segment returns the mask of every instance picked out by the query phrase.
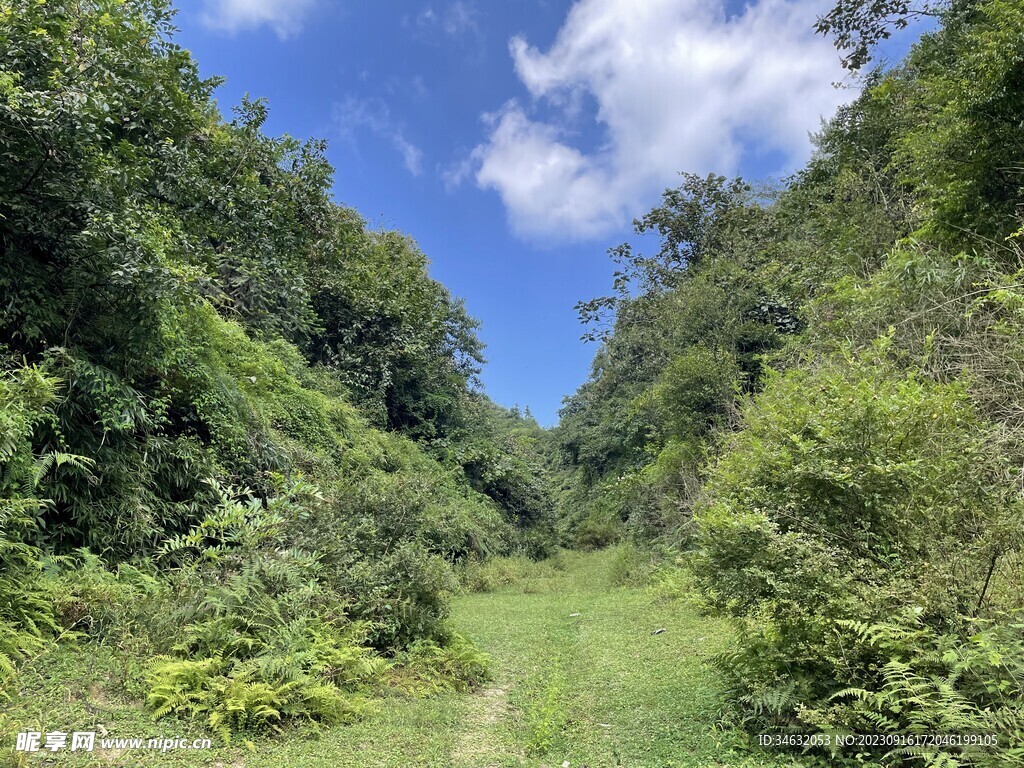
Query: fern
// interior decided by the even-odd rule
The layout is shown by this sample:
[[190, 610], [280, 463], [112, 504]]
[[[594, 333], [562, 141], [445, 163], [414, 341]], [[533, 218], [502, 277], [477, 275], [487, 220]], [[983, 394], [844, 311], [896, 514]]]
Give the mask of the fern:
[[[1014, 624], [978, 633], [966, 644], [954, 642], [924, 625], [916, 614], [901, 622], [838, 622], [887, 659], [879, 665], [877, 685], [848, 687], [833, 693], [831, 700], [842, 705], [841, 716], [852, 730], [886, 733], [925, 734], [997, 734], [1018, 739], [1023, 729], [1020, 689], [1000, 684], [1004, 671], [1014, 675], [1024, 664], [1024, 647], [1019, 638], [1008, 636]], [[1024, 750], [1015, 756], [1009, 749], [972, 746], [960, 748], [908, 747], [890, 750], [881, 761], [909, 761], [938, 768], [966, 765], [1024, 765]]]
[[477, 688], [490, 678], [490, 658], [463, 636], [457, 633], [450, 633], [446, 643], [442, 644], [435, 640], [428, 639], [417, 641], [395, 659], [401, 673], [407, 677], [406, 688], [417, 693], [429, 693], [443, 691], [465, 691]]
[[[29, 366], [12, 372], [0, 371], [0, 685], [15, 677], [18, 662], [43, 649], [48, 638], [59, 633], [59, 625], [54, 614], [52, 585], [41, 577], [42, 551], [32, 542], [38, 529], [38, 516], [49, 502], [34, 495], [41, 481], [52, 467], [66, 465], [85, 468], [91, 464], [87, 458], [59, 452], [50, 452], [38, 455], [33, 451], [32, 437], [37, 425], [51, 417], [49, 408], [54, 398], [57, 381], [38, 368]], [[0, 697], [6, 697], [4, 685], [0, 690]]]
[[195, 661], [163, 658], [155, 663], [148, 676], [151, 689], [146, 701], [157, 719], [173, 713], [185, 717], [203, 719], [227, 744], [237, 732], [277, 731], [286, 720], [306, 719], [337, 723], [353, 718], [366, 707], [362, 697], [345, 693], [336, 685], [307, 674], [300, 674], [286, 680], [264, 677], [259, 664], [235, 664], [218, 657]]
[[150, 669], [148, 704], [157, 718], [172, 714], [202, 718], [226, 741], [235, 733], [276, 730], [292, 719], [338, 722], [356, 716], [365, 706], [360, 692], [379, 678], [389, 664], [365, 645], [368, 625], [344, 621], [344, 606], [318, 582], [319, 558], [296, 548], [280, 548], [279, 529], [285, 519], [293, 513], [289, 494], [297, 488], [307, 495], [311, 488], [293, 483], [281, 498], [259, 500], [246, 491], [211, 483], [221, 501], [216, 508], [191, 531], [165, 544], [163, 556], [179, 563], [174, 579], [187, 591], [196, 590], [194, 612], [171, 651], [177, 658], [164, 657]]

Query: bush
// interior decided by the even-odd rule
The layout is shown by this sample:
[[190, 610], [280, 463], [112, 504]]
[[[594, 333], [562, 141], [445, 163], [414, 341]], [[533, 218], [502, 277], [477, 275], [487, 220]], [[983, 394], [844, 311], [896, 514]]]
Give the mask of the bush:
[[683, 600], [698, 609], [703, 610], [707, 608], [702, 596], [696, 586], [691, 570], [685, 566], [685, 560], [679, 558], [673, 563], [668, 563], [654, 572], [650, 579], [650, 594], [657, 600]]
[[661, 373], [658, 380], [642, 402], [653, 411], [658, 428], [665, 436], [685, 439], [704, 436], [713, 429], [725, 424], [734, 410], [735, 395], [739, 387], [741, 372], [733, 356], [720, 350], [711, 350], [699, 345], [689, 348], [669, 363]]
[[566, 545], [575, 548], [592, 550], [601, 549], [612, 545], [622, 540], [626, 532], [623, 520], [628, 516], [629, 503], [637, 487], [632, 476], [623, 476], [605, 482], [596, 488], [589, 494], [583, 509], [583, 515], [574, 524], [570, 542]]
[[610, 568], [609, 578], [612, 585], [634, 587], [644, 586], [649, 583], [658, 566], [658, 558], [652, 551], [643, 551], [631, 542], [624, 542], [616, 547], [615, 555]]
[[[40, 455], [33, 450], [32, 437], [38, 426], [53, 420], [52, 405], [55, 399], [58, 381], [39, 368], [23, 366], [9, 370], [0, 369], [0, 684], [6, 684], [15, 676], [17, 663], [45, 646], [45, 641], [60, 630], [52, 607], [56, 592], [53, 584], [42, 576], [42, 551], [35, 545], [41, 513], [50, 502], [37, 496], [39, 484], [47, 474], [62, 466], [83, 472], [91, 465], [88, 459], [63, 453], [50, 452]], [[0, 696], [7, 695], [0, 688]]]
[[[900, 376], [880, 362], [853, 358], [776, 375], [745, 415], [747, 428], [734, 437], [714, 469], [697, 517], [699, 547], [693, 572], [709, 602], [740, 620], [738, 647], [720, 661], [751, 726], [759, 728], [868, 728], [868, 709], [885, 718], [886, 697], [923, 696], [917, 715], [909, 706], [892, 727], [903, 733], [960, 710], [980, 712], [993, 705], [983, 689], [999, 680], [977, 667], [985, 683], [970, 685], [965, 675], [928, 666], [926, 638], [944, 638], [951, 648], [975, 635], [971, 619], [985, 605], [994, 562], [1013, 550], [1012, 520], [1019, 512], [1008, 470], [959, 385], [930, 383], [913, 376]], [[905, 648], [900, 653], [877, 642], [886, 632], [865, 629], [898, 623], [912, 615], [918, 635], [904, 634]], [[926, 689], [898, 687], [928, 669]], [[991, 638], [1005, 637], [1008, 625], [998, 622]], [[871, 731], [885, 730], [880, 719]]]
[[419, 640], [410, 645], [408, 649], [396, 657], [396, 667], [400, 670], [403, 687], [417, 694], [432, 693], [443, 691], [466, 691], [478, 688], [490, 678], [490, 657], [459, 633], [449, 632], [442, 638], [443, 642], [429, 639]]
[[565, 568], [562, 551], [560, 551], [551, 557], [541, 561], [536, 561], [523, 556], [493, 557], [481, 561], [474, 558], [468, 560], [458, 568], [459, 583], [465, 591], [479, 593], [494, 592], [508, 589], [513, 591], [534, 592], [541, 588], [543, 584], [557, 578]]
[[447, 595], [456, 589], [451, 563], [495, 540], [502, 525], [487, 502], [467, 496], [443, 476], [431, 478], [398, 463], [387, 470], [364, 466], [364, 476], [328, 489], [326, 502], [316, 507], [295, 531], [295, 540], [307, 549], [321, 552], [321, 576], [326, 586], [349, 598], [349, 611], [354, 618], [368, 622], [371, 627], [370, 642], [379, 649], [401, 649], [417, 639], [432, 637], [440, 631], [448, 614]]
[[188, 533], [167, 543], [162, 556], [179, 564], [170, 580], [179, 603], [175, 612], [182, 622], [169, 655], [154, 659], [146, 676], [150, 689], [146, 701], [158, 718], [170, 713], [202, 717], [227, 741], [234, 732], [276, 729], [289, 719], [307, 718], [336, 722], [355, 715], [362, 707], [359, 691], [379, 678], [387, 663], [367, 646], [369, 626], [349, 620], [346, 603], [321, 582], [319, 558], [301, 550], [282, 548], [286, 520], [304, 513], [301, 500], [319, 495], [315, 488], [294, 482], [267, 502], [236, 490], [215, 486], [221, 500], [217, 508]]
[[[973, 610], [1001, 515], [1006, 511], [1005, 467], [993, 452], [961, 386], [927, 383], [912, 376], [896, 377], [881, 364], [851, 361], [776, 376], [747, 414], [747, 428], [733, 439], [713, 472], [698, 519], [705, 587], [721, 606], [739, 615], [760, 601], [772, 599], [825, 599], [852, 589], [851, 582], [862, 577], [874, 580], [861, 592], [878, 594], [886, 582], [909, 590], [904, 599], [921, 603], [931, 617]], [[923, 565], [945, 572], [921, 573]]]
[[267, 679], [256, 666], [232, 666], [217, 658], [209, 658], [196, 661], [157, 659], [148, 678], [152, 689], [146, 700], [157, 718], [173, 713], [188, 717], [201, 717], [228, 744], [234, 733], [279, 730], [282, 722], [304, 718], [332, 723], [338, 723], [354, 717], [364, 709], [363, 699], [349, 696], [336, 686], [321, 682], [313, 675], [293, 675], [289, 680], [276, 675]]

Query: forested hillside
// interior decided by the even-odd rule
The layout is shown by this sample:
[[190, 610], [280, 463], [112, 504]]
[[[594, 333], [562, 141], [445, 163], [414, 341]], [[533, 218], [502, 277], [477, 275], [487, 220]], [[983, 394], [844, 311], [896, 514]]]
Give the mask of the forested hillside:
[[210, 96], [218, 81], [200, 79], [194, 60], [171, 40], [171, 10], [163, 0], [88, 3], [23, 1], [0, 5], [0, 563], [0, 682], [8, 701], [16, 688], [18, 666], [55, 639], [117, 646], [154, 712], [197, 715], [222, 734], [305, 716], [334, 722], [359, 711], [357, 692], [395, 658], [404, 676], [433, 685], [462, 687], [478, 673], [483, 658], [445, 624], [455, 561], [528, 549], [542, 557], [553, 543], [553, 510], [530, 446], [540, 427], [489, 402], [475, 384], [483, 350], [463, 306], [427, 274], [427, 259], [407, 235], [370, 229], [357, 213], [332, 202], [324, 144], [264, 135], [265, 103], [245, 100], [226, 123]]
[[[834, 754], [827, 763], [1017, 765], [1024, 759], [1024, 622], [1022, 467], [1024, 463], [1024, 333], [1024, 214], [1024, 5], [995, 0], [932, 7], [937, 23], [900, 64], [864, 74], [864, 90], [818, 134], [813, 159], [784, 184], [770, 185], [686, 174], [635, 227], [661, 236], [661, 250], [645, 256], [624, 245], [611, 249], [617, 268], [614, 294], [579, 304], [589, 337], [600, 342], [590, 379], [567, 402], [553, 440], [553, 460], [560, 469], [559, 518], [567, 542], [595, 547], [624, 537], [684, 559], [708, 609], [735, 617], [739, 644], [718, 661], [730, 684], [733, 715], [752, 732], [826, 733], [999, 734], [1000, 749], [884, 746]], [[853, 68], [864, 65], [872, 44], [909, 10], [906, 4], [841, 3], [818, 26], [836, 32]]]
[[[820, 129], [811, 160], [789, 179], [768, 182], [686, 172], [634, 229], [661, 246], [653, 253], [618, 244], [610, 295], [580, 301], [585, 340], [596, 345], [591, 377], [566, 401], [556, 428], [490, 401], [478, 379], [484, 359], [476, 320], [429, 272], [429, 259], [406, 233], [372, 228], [356, 211], [334, 201], [325, 143], [267, 135], [265, 102], [247, 98], [226, 116], [190, 54], [176, 44], [168, 0], [0, 0], [0, 737], [49, 728], [55, 708], [111, 721], [140, 712], [183, 733], [214, 734], [223, 750], [261, 738], [273, 764], [340, 765], [361, 749], [384, 758], [366, 765], [552, 765], [559, 749], [580, 764], [652, 765], [1024, 766], [1024, 4], [1019, 0], [840, 2], [816, 27], [833, 38], [860, 94]], [[922, 14], [930, 26], [901, 63], [875, 67], [875, 44]], [[359, 722], [383, 701], [384, 719], [336, 737], [334, 757], [294, 736], [302, 727]], [[904, 736], [837, 747], [837, 735]], [[222, 752], [207, 764], [245, 764], [249, 753]], [[780, 736], [767, 755], [756, 735]]]

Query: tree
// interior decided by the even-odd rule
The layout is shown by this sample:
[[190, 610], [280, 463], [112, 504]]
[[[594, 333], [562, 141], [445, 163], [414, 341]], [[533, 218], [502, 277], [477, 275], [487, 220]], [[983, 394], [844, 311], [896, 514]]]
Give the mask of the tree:
[[859, 70], [871, 61], [873, 48], [882, 40], [889, 38], [894, 30], [904, 29], [915, 19], [926, 17], [936, 17], [940, 8], [946, 4], [944, 0], [841, 0], [826, 14], [818, 18], [814, 28], [819, 34], [832, 36], [837, 49], [843, 53], [842, 65], [853, 72]]
[[351, 390], [353, 397], [379, 425], [425, 440], [443, 437], [459, 423], [462, 399], [473, 384], [483, 362], [482, 345], [475, 333], [478, 323], [467, 314], [463, 302], [452, 297], [447, 289], [428, 275], [428, 261], [412, 239], [398, 232], [369, 231], [359, 215], [342, 208], [335, 213], [334, 233], [327, 252], [314, 268], [311, 276], [312, 302], [317, 328], [305, 346], [310, 360], [330, 367]]
[[652, 295], [671, 289], [686, 268], [698, 265], [707, 255], [715, 253], [721, 246], [720, 239], [725, 221], [730, 212], [746, 202], [751, 188], [738, 178], [730, 180], [713, 174], [704, 177], [684, 172], [682, 185], [663, 191], [661, 204], [633, 222], [634, 230], [638, 236], [654, 230], [661, 236], [661, 247], [656, 255], [644, 256], [635, 252], [630, 244], [624, 243], [610, 249], [609, 255], [618, 267], [613, 276], [614, 295], [577, 303], [576, 309], [584, 326], [594, 326], [582, 338], [591, 341], [607, 339], [609, 332], [609, 318], [620, 303], [635, 295]]

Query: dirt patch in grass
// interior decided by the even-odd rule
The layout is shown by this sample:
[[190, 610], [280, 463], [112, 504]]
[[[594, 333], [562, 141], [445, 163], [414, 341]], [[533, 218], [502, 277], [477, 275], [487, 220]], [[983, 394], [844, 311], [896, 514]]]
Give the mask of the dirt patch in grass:
[[453, 761], [455, 765], [475, 766], [473, 768], [496, 768], [500, 764], [492, 761], [500, 738], [498, 727], [509, 713], [508, 696], [507, 687], [500, 685], [493, 685], [478, 692], [471, 698], [460, 732], [453, 748]]

